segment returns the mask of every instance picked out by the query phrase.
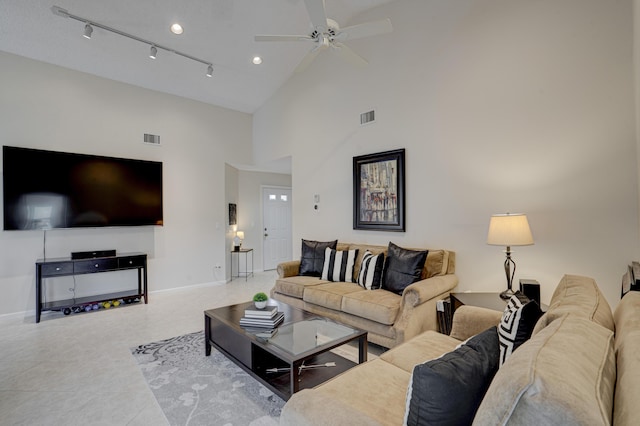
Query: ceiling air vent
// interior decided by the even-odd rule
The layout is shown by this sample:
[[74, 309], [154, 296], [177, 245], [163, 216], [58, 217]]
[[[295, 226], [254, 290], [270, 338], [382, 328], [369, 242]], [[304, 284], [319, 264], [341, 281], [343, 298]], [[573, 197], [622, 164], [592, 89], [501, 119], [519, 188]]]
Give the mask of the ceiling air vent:
[[147, 134], [145, 132], [144, 137], [144, 143], [155, 145], [160, 145], [160, 137], [159, 135]]
[[360, 119], [361, 125], [369, 124], [370, 123], [375, 121], [375, 111], [371, 110], [360, 115]]

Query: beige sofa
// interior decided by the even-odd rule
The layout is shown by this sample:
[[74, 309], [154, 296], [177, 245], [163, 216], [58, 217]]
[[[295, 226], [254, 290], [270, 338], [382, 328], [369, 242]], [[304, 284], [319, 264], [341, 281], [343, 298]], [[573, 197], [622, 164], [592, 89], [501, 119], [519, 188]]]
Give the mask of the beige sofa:
[[[629, 292], [622, 300], [613, 314], [594, 281], [590, 278], [568, 275], [558, 284], [548, 310], [537, 322], [532, 337], [516, 350], [496, 373], [476, 413], [473, 425], [547, 425], [551, 424], [574, 425], [638, 425], [640, 398], [640, 292]], [[280, 425], [402, 425], [404, 418], [407, 389], [414, 366], [453, 350], [461, 341], [497, 323], [502, 313], [464, 305], [456, 311], [451, 336], [428, 331], [383, 354], [379, 358], [360, 365], [313, 389], [304, 390], [294, 395], [283, 408]]]
[[[315, 277], [299, 276], [300, 260], [282, 263], [277, 267], [278, 277], [271, 291], [271, 297], [307, 311], [325, 316], [345, 324], [368, 331], [368, 340], [376, 344], [390, 348], [427, 330], [438, 330], [436, 307], [437, 301], [447, 297], [452, 289], [456, 287], [458, 280], [455, 274], [455, 252], [444, 250], [429, 250], [422, 274], [422, 279], [408, 286], [401, 295], [383, 289], [367, 290], [354, 283], [325, 281]], [[354, 267], [354, 276], [358, 276], [363, 257], [366, 249], [375, 254], [388, 251], [386, 246], [338, 243], [337, 250], [359, 249], [358, 255]]]

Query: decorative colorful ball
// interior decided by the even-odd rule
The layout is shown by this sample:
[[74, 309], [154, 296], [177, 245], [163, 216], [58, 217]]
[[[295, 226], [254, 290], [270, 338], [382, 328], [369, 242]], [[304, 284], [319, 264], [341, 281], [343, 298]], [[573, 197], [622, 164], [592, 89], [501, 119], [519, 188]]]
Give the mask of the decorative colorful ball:
[[69, 315], [71, 313], [71, 309], [69, 308], [64, 308], [63, 312], [65, 316], [66, 315]]
[[111, 303], [107, 301], [108, 302], [104, 302], [103, 305], [103, 306], [105, 309], [109, 309], [111, 307]]
[[114, 303], [112, 303], [114, 307], [118, 307], [120, 305], [120, 301], [116, 300], [114, 301], [112, 302]]
[[93, 310], [97, 310], [101, 307], [97, 304], [98, 303], [94, 304], [93, 303], [92, 308]]
[[85, 312], [88, 312], [92, 310], [92, 305], [90, 304], [86, 305], [84, 307]]

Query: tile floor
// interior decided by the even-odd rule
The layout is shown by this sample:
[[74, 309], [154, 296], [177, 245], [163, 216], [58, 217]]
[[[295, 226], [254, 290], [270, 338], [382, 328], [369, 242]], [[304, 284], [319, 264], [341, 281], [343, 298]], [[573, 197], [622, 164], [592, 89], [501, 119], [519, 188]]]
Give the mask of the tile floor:
[[240, 279], [224, 284], [188, 288], [150, 294], [150, 303], [133, 305], [95, 312], [65, 316], [59, 313], [44, 312], [40, 324], [35, 324], [35, 315], [0, 317], [0, 425], [165, 425], [166, 421], [130, 352], [131, 347], [204, 329], [203, 310], [245, 301], [258, 291], [268, 292], [273, 285], [276, 275], [275, 270], [256, 274], [246, 282]]

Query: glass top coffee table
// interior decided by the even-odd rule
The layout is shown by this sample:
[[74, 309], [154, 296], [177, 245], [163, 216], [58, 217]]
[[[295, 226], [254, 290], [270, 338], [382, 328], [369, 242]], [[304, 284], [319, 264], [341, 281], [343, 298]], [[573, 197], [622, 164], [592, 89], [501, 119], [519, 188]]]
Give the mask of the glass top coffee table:
[[206, 356], [210, 355], [212, 346], [219, 350], [247, 372], [285, 400], [289, 399], [292, 394], [302, 389], [313, 387], [349, 369], [357, 364], [330, 351], [347, 343], [358, 340], [358, 363], [366, 362], [367, 358], [367, 332], [353, 328], [274, 300], [269, 300], [269, 305], [277, 305], [279, 311], [284, 312], [284, 323], [277, 328], [277, 332], [268, 338], [263, 338], [253, 330], [247, 331], [239, 325], [245, 309], [254, 306], [252, 302], [243, 303], [205, 311], [205, 346]]

